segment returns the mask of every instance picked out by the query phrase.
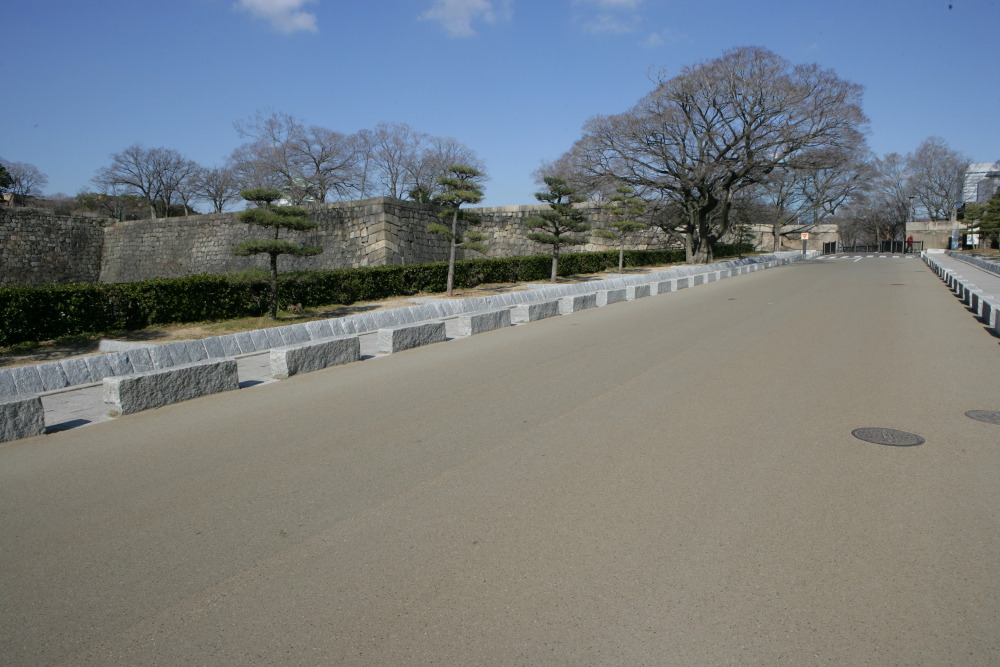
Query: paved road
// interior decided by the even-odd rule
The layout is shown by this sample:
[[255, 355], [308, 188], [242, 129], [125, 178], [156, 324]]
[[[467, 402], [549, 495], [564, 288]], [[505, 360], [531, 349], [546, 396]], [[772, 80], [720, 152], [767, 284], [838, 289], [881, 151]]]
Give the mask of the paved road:
[[[1000, 661], [1000, 426], [967, 419], [966, 410], [1000, 410], [1000, 348], [992, 337], [918, 259], [889, 258], [858, 261], [812, 261], [346, 366], [0, 447], [0, 662], [8, 664], [882, 664], [982, 664]], [[870, 425], [902, 429], [927, 439], [920, 447], [889, 447], [856, 440], [850, 430]]]

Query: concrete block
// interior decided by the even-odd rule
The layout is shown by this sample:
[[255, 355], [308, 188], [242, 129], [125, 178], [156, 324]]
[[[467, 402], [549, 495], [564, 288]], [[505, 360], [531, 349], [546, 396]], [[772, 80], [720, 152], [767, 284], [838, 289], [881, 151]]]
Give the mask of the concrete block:
[[566, 296], [559, 299], [559, 309], [561, 315], [570, 314], [585, 309], [597, 307], [597, 296], [595, 292], [589, 294], [585, 294]]
[[360, 340], [358, 336], [330, 338], [318, 341], [312, 341], [270, 349], [270, 366], [273, 377], [277, 379], [284, 379], [296, 374], [314, 371], [359, 360], [360, 356]]
[[307, 342], [310, 340], [309, 333], [304, 323], [281, 327], [280, 326], [279, 331], [286, 346]]
[[650, 296], [652, 292], [652, 286], [649, 284], [645, 284], [626, 287], [626, 300], [633, 300]]
[[271, 345], [265, 330], [255, 330], [248, 332], [251, 339], [251, 343], [249, 347], [255, 352], [265, 350], [271, 347]]
[[654, 282], [651, 286], [651, 290], [654, 295], [668, 293], [676, 289], [676, 279], [667, 280]]
[[223, 356], [232, 357], [242, 353], [242, 349], [239, 342], [238, 334], [231, 334], [218, 337], [220, 343], [223, 351]]
[[719, 278], [719, 272], [713, 271], [705, 274], [705, 282], [708, 283], [717, 281]]
[[131, 368], [130, 373], [142, 372], [154, 369], [154, 367], [149, 349], [143, 348], [138, 348], [126, 352]]
[[192, 363], [199, 360], [191, 359], [190, 350], [185, 342], [176, 342], [165, 345], [172, 361], [172, 366], [187, 364]]
[[110, 415], [128, 414], [159, 407], [211, 394], [238, 388], [237, 364], [234, 359], [227, 358], [181, 365], [123, 376], [104, 378], [104, 401], [108, 406]]
[[12, 369], [0, 369], [0, 396], [12, 396], [18, 394], [16, 387], [11, 370]]
[[110, 366], [112, 375], [121, 375], [128, 374], [133, 372], [127, 352], [121, 351], [102, 355]]
[[693, 276], [692, 281], [693, 279], [692, 285], [695, 286], [699, 285], [704, 284], [705, 280], [705, 274], [700, 274]]
[[620, 289], [599, 290], [596, 294], [596, 303], [598, 307], [602, 307], [614, 303], [626, 301], [626, 288], [618, 288]]
[[37, 369], [42, 383], [43, 391], [53, 391], [62, 389], [68, 386], [68, 381], [65, 373], [59, 362], [52, 362], [37, 365]]
[[285, 345], [284, 340], [278, 327], [272, 327], [263, 330], [268, 342], [267, 348], [281, 347]]
[[11, 396], [0, 397], [0, 442], [8, 442], [19, 439], [44, 434], [44, 412], [41, 399], [37, 394], [19, 394]]
[[67, 359], [59, 362], [62, 367], [67, 379], [68, 386], [73, 386], [89, 384], [101, 379], [94, 380], [91, 374], [85, 358], [81, 358]]
[[[159, 345], [149, 349], [151, 360], [154, 368], [168, 368], [175, 365], [169, 345]], [[97, 378], [96, 381], [99, 381], [103, 378]]]
[[204, 339], [202, 341], [207, 357], [208, 358], [219, 358], [232, 355], [226, 353], [224, 350], [221, 338], [217, 336]]
[[111, 366], [110, 362], [106, 359], [104, 355], [94, 355], [86, 358], [88, 367], [90, 371], [91, 376], [95, 381], [99, 382], [105, 378], [114, 376], [115, 375]]
[[676, 281], [676, 290], [684, 289], [689, 287], [691, 283], [690, 282], [691, 279], [687, 277], [683, 278], [678, 278]]
[[257, 351], [257, 347], [252, 335], [253, 332], [240, 332], [233, 335], [240, 350], [240, 354], [250, 354]]
[[34, 394], [44, 391], [43, 384], [36, 365], [17, 367], [11, 369], [16, 389], [18, 394]]
[[416, 324], [378, 330], [376, 342], [378, 351], [384, 353], [393, 353], [408, 349], [446, 340], [445, 325], [444, 321], [430, 321]]
[[325, 320], [309, 322], [305, 326], [310, 339], [311, 340], [319, 340], [335, 336], [329, 322]]
[[511, 326], [511, 313], [508, 308], [480, 312], [459, 316], [457, 323], [457, 335], [462, 336], [468, 336]]
[[512, 318], [514, 322], [523, 323], [531, 322], [559, 315], [560, 313], [559, 304], [559, 300], [551, 300], [533, 303], [525, 303], [514, 305], [512, 312]]

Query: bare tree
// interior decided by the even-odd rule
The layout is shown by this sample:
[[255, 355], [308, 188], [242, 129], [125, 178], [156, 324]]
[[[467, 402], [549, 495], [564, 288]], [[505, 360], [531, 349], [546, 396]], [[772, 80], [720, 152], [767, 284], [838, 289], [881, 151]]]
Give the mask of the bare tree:
[[890, 153], [872, 163], [872, 174], [867, 187], [856, 194], [852, 201], [837, 214], [842, 236], [874, 243], [901, 238], [905, 230], [905, 225], [912, 215], [905, 157], [895, 153]]
[[210, 203], [213, 207], [214, 212], [219, 213], [223, 212], [228, 204], [239, 199], [241, 190], [238, 184], [236, 176], [229, 165], [221, 167], [200, 169], [195, 180], [195, 196], [202, 200]]
[[913, 153], [906, 155], [906, 167], [909, 173], [909, 188], [916, 201], [926, 212], [930, 220], [946, 220], [960, 204], [965, 171], [972, 159], [948, 147], [947, 143], [940, 137], [929, 137], [922, 142]]
[[156, 219], [158, 206], [163, 215], [170, 215], [174, 195], [182, 190], [189, 191], [185, 181], [196, 171], [197, 165], [174, 150], [160, 147], [147, 149], [140, 144], [134, 144], [111, 156], [112, 164], [101, 169], [92, 181], [99, 190], [112, 190], [141, 197], [147, 202], [150, 218]]
[[265, 112], [258, 111], [254, 117], [234, 124], [241, 136], [251, 140], [234, 151], [231, 160], [242, 187], [278, 189], [288, 201], [297, 204], [310, 202], [323, 203], [331, 196], [343, 197], [356, 191], [359, 178], [358, 167], [360, 150], [356, 137], [347, 136], [320, 126], [308, 126], [291, 115], [275, 111]]
[[436, 198], [448, 191], [448, 186], [442, 185], [441, 178], [453, 178], [453, 165], [461, 165], [485, 174], [485, 164], [474, 151], [454, 138], [447, 138], [426, 136], [417, 162], [404, 166], [412, 186], [407, 193], [411, 199], [418, 199], [412, 195], [415, 190], [421, 192], [431, 199]]
[[9, 176], [9, 182], [6, 188], [13, 196], [13, 203], [23, 205], [29, 197], [42, 197], [42, 189], [48, 182], [48, 177], [35, 166], [28, 163], [8, 161], [0, 158], [0, 162]]
[[366, 175], [365, 180], [366, 184], [364, 196], [368, 196], [376, 192], [381, 195], [401, 199], [410, 191], [416, 187], [413, 177], [414, 165], [420, 164], [423, 145], [428, 136], [403, 123], [380, 123], [371, 130], [363, 130], [359, 133], [361, 142]]
[[800, 158], [796, 168], [778, 166], [751, 189], [766, 204], [761, 221], [771, 226], [773, 251], [779, 251], [783, 227], [795, 225], [788, 233], [807, 231], [828, 217], [835, 215], [839, 207], [867, 187], [873, 175], [873, 169], [861, 146], [850, 149], [828, 149], [815, 151]]
[[867, 120], [860, 109], [861, 87], [814, 65], [794, 66], [770, 51], [757, 47], [745, 47], [727, 51], [722, 57], [683, 70], [681, 74], [661, 83], [632, 109], [620, 115], [593, 118], [584, 127], [584, 136], [575, 147], [594, 176], [609, 176], [639, 189], [651, 189], [681, 206], [684, 216], [688, 262], [711, 261], [711, 245], [727, 231], [729, 212], [736, 191], [758, 182], [778, 167], [797, 168], [802, 157], [815, 150], [856, 145]]

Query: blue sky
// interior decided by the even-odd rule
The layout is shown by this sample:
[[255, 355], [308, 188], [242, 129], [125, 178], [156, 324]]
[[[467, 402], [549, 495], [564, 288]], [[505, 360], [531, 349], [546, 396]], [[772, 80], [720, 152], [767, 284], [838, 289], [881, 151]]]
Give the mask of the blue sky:
[[698, 0], [36, 0], [3, 0], [0, 52], [0, 157], [33, 164], [49, 176], [46, 194], [79, 192], [114, 153], [133, 143], [171, 148], [204, 165], [219, 165], [241, 141], [232, 124], [268, 107], [346, 134], [384, 122], [405, 122], [421, 132], [459, 139], [484, 158], [490, 176], [484, 206], [533, 203], [533, 170], [569, 148], [590, 116], [625, 111], [652, 88], [650, 77], [662, 68], [671, 74], [737, 46], [761, 45], [796, 63], [816, 63], [865, 87], [865, 110], [872, 122], [869, 144], [877, 154], [912, 151], [926, 137], [939, 136], [977, 162], [1000, 160], [1000, 66], [996, 37], [1000, 22], [1000, 0], [830, 0], [826, 2]]

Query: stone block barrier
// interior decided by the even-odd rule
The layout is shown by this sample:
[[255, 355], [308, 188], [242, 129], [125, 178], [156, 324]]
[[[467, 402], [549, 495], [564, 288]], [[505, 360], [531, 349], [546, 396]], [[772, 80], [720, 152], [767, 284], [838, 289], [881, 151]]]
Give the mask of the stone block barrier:
[[559, 309], [561, 315], [571, 314], [585, 309], [597, 307], [597, 293], [590, 293], [563, 297], [559, 301]]
[[43, 434], [45, 429], [44, 422], [44, 412], [40, 397], [36, 394], [20, 394], [0, 398], [0, 442], [8, 442], [19, 439]]
[[613, 303], [623, 302], [627, 300], [626, 288], [618, 288], [620, 289], [600, 290], [596, 292], [596, 303], [599, 308]]
[[459, 316], [457, 324], [457, 335], [464, 337], [511, 326], [511, 312], [509, 308], [487, 311]]
[[[995, 333], [1000, 334], [1000, 315], [997, 311], [1000, 306], [1000, 296], [989, 293], [973, 284], [971, 280], [953, 270], [946, 267], [930, 253], [923, 253], [923, 258], [925, 262], [955, 295], [963, 303]], [[957, 260], [966, 261], [964, 258], [948, 252], [947, 255]]]
[[652, 284], [643, 284], [641, 285], [630, 286], [626, 287], [626, 300], [631, 301], [636, 299], [650, 296], [651, 294]]
[[111, 416], [123, 415], [164, 406], [195, 398], [238, 388], [237, 361], [231, 358], [203, 361], [127, 375], [105, 378], [104, 383], [104, 400]]
[[519, 304], [513, 307], [512, 312], [512, 318], [514, 322], [521, 323], [526, 323], [560, 315], [559, 303], [559, 299], [552, 300], [526, 304]]
[[360, 337], [350, 336], [303, 342], [271, 349], [269, 359], [272, 376], [277, 379], [285, 379], [293, 375], [315, 371], [360, 360]]
[[161, 345], [104, 345], [105, 349], [120, 348], [108, 354], [39, 364], [28, 367], [0, 369], [0, 397], [28, 393], [41, 393], [100, 383], [106, 378], [168, 368], [209, 359], [219, 359], [254, 354], [303, 342], [368, 333], [383, 329], [500, 308], [516, 308], [512, 313], [514, 322], [526, 322], [541, 318], [551, 307], [534, 305], [603, 290], [623, 289], [638, 289], [642, 285], [650, 285], [650, 294], [659, 294], [689, 287], [694, 280], [705, 281], [704, 274], [727, 269], [748, 272], [801, 259], [800, 252], [791, 252], [732, 260], [706, 266], [680, 266], [652, 274], [635, 274], [586, 283], [563, 285], [542, 284], [531, 290], [458, 300], [439, 300], [403, 308], [354, 315], [327, 320]]
[[377, 330], [377, 351], [384, 353], [393, 353], [446, 340], [445, 322], [441, 321], [432, 321], [415, 324]]

